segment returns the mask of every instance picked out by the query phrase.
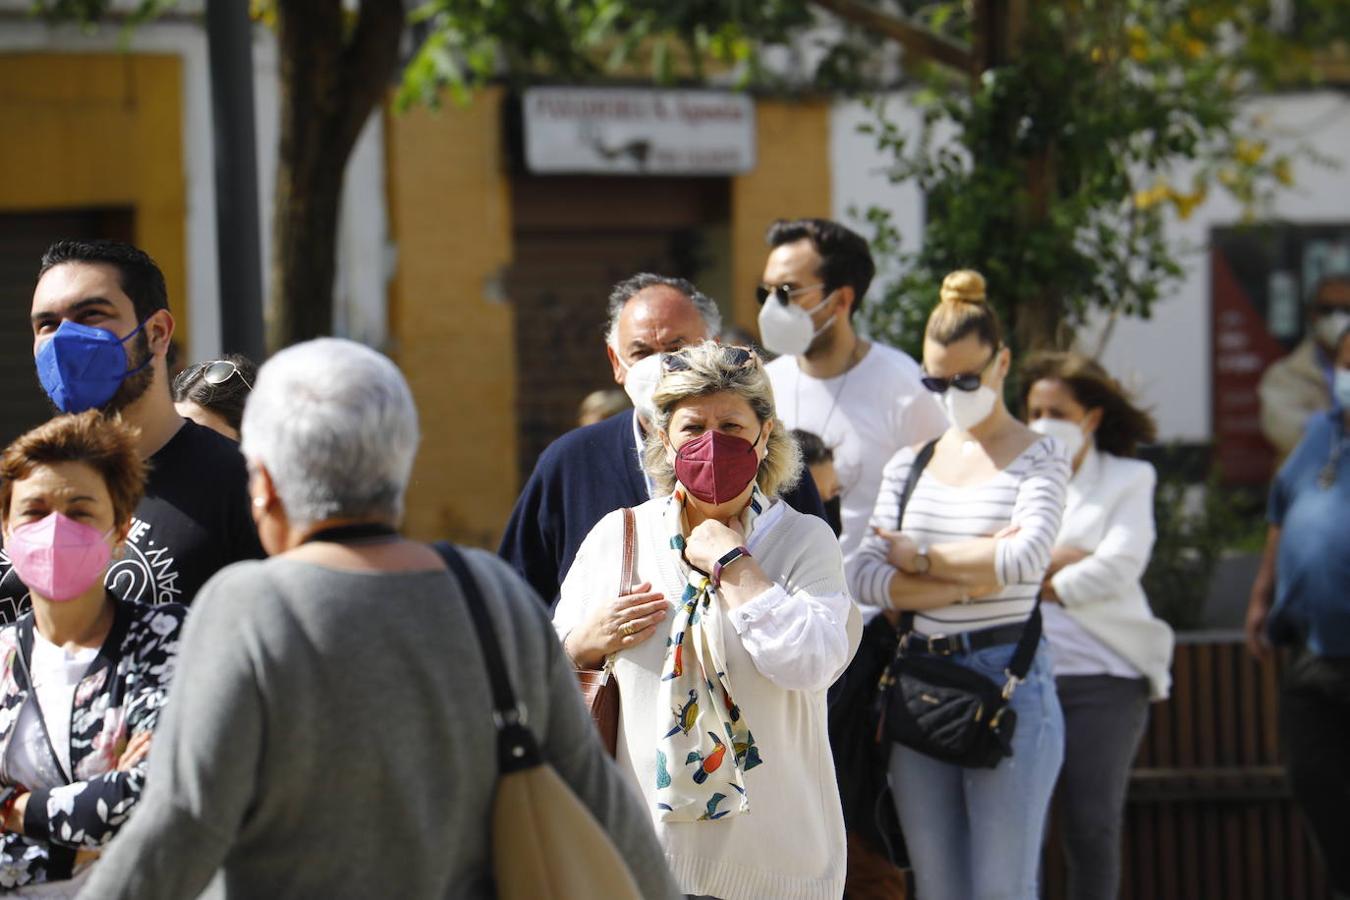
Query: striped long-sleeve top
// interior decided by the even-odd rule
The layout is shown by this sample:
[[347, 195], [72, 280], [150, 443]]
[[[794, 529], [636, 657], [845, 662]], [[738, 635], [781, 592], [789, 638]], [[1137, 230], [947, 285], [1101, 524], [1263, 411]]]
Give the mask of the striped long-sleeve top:
[[[962, 632], [1018, 622], [1029, 616], [1042, 581], [1061, 521], [1072, 466], [1063, 444], [1043, 437], [987, 482], [960, 487], [943, 484], [926, 471], [919, 479], [906, 511], [901, 530], [923, 546], [991, 536], [1011, 524], [1020, 528], [1013, 536], [1001, 539], [996, 544], [995, 571], [1001, 591], [969, 602], [930, 609], [916, 616], [914, 629], [925, 634]], [[854, 599], [866, 606], [888, 608], [890, 583], [897, 570], [886, 560], [888, 543], [870, 530], [848, 572]], [[916, 454], [912, 447], [900, 450], [887, 465], [870, 525], [893, 531], [896, 527], [900, 497]]]

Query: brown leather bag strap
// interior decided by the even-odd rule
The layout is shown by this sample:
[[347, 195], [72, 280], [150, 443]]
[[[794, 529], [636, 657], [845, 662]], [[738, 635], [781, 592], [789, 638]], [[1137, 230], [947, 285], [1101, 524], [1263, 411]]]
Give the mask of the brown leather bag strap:
[[623, 508], [623, 543], [621, 576], [619, 584], [619, 593], [624, 594], [629, 592], [634, 585], [635, 549], [636, 535], [635, 514], [631, 508]]

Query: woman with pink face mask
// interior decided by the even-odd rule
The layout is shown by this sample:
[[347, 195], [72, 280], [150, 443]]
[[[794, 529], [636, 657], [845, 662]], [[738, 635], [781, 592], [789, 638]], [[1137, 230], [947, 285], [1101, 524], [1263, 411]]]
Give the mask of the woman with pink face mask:
[[144, 488], [145, 470], [132, 428], [91, 411], [58, 417], [18, 438], [0, 457], [0, 528], [12, 567], [30, 591], [31, 610], [0, 632], [0, 891], [28, 897], [73, 897], [86, 879], [94, 859], [130, 815], [141, 793], [150, 741], [173, 670], [184, 607], [174, 604], [150, 607], [124, 602], [104, 586], [109, 562], [120, 555]]
[[838, 898], [844, 887], [845, 841], [843, 819], [826, 726], [826, 691], [852, 657], [861, 633], [861, 619], [848, 594], [839, 544], [826, 522], [794, 511], [776, 496], [801, 475], [798, 448], [775, 414], [771, 387], [759, 359], [748, 350], [708, 342], [663, 356], [645, 455], [646, 469], [659, 487], [654, 498], [632, 510], [633, 583], [620, 585], [628, 510], [614, 510], [588, 534], [562, 586], [554, 622], [568, 654], [579, 669], [608, 669], [619, 686], [620, 710], [616, 763], [632, 777], [646, 804], [676, 881], [685, 895], [725, 898]]

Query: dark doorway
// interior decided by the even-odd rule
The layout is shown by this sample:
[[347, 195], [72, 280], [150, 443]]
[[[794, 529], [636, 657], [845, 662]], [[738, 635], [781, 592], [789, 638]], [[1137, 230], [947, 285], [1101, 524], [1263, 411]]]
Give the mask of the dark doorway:
[[20, 434], [50, 418], [52, 410], [37, 381], [33, 359], [33, 338], [29, 318], [32, 296], [41, 257], [48, 246], [56, 240], [68, 238], [133, 240], [134, 214], [130, 208], [103, 208], [29, 213], [0, 213], [0, 338], [0, 446], [5, 446]]
[[713, 298], [724, 294], [729, 266], [729, 182], [725, 179], [608, 178], [518, 178], [513, 184], [514, 258], [508, 291], [515, 310], [518, 381], [519, 461], [522, 480], [528, 477], [540, 452], [553, 440], [576, 425], [579, 402], [591, 391], [615, 387], [604, 349], [607, 297], [614, 283], [642, 271], [688, 278]]

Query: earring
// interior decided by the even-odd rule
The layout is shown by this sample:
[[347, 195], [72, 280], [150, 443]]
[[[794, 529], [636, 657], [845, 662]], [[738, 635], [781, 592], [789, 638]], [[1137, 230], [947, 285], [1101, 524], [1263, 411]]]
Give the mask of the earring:
[[267, 502], [265, 498], [261, 497], [254, 497], [251, 501], [254, 509], [261, 510], [265, 508]]

